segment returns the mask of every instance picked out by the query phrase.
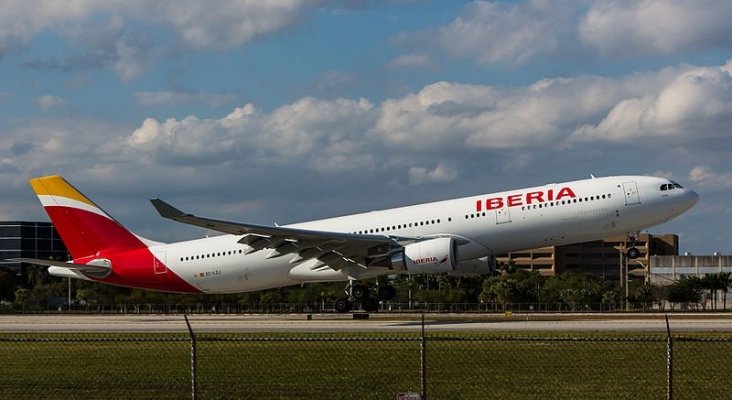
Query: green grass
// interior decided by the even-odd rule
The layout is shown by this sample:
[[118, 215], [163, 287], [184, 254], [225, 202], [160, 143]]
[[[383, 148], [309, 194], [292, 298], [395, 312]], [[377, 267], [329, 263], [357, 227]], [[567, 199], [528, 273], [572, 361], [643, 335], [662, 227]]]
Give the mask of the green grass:
[[[662, 335], [636, 337], [625, 334], [564, 334], [559, 338], [541, 334], [500, 336], [488, 333], [452, 333], [435, 335], [427, 342], [428, 394], [430, 399], [481, 398], [520, 399], [665, 399], [666, 381], [666, 343]], [[389, 334], [373, 333], [333, 334], [281, 333], [277, 334], [201, 334], [197, 343], [198, 396], [202, 399], [321, 399], [325, 398], [380, 399], [395, 398], [397, 392], [420, 391], [420, 342], [416, 334]], [[49, 399], [190, 398], [190, 342], [179, 334], [0, 334], [0, 399], [44, 398]], [[732, 340], [708, 335], [688, 335], [675, 341], [675, 399], [728, 398], [727, 381], [732, 374]]]

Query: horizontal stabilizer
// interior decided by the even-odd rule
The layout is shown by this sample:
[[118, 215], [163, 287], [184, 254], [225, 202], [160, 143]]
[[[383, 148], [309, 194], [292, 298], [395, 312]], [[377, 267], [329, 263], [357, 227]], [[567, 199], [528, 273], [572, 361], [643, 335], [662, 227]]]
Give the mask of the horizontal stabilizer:
[[44, 266], [66, 268], [66, 269], [78, 271], [83, 273], [87, 273], [96, 277], [105, 276], [109, 275], [112, 271], [109, 265], [78, 264], [68, 262], [49, 260], [30, 258], [17, 258], [9, 260], [11, 261], [21, 262], [31, 264]]

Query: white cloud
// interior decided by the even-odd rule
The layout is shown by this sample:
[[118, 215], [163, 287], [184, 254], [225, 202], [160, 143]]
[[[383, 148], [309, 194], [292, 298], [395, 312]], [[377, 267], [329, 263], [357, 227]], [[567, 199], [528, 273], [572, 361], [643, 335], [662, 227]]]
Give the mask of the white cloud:
[[430, 67], [432, 63], [429, 54], [408, 54], [397, 57], [389, 62], [389, 68], [407, 68], [411, 69], [416, 68], [425, 68]]
[[689, 180], [698, 188], [706, 192], [723, 192], [732, 189], [732, 171], [724, 173], [717, 172], [715, 169], [707, 165], [696, 165], [689, 173]]
[[568, 13], [569, 9], [564, 3], [539, 0], [515, 3], [509, 2], [495, 2], [475, 1], [466, 6], [460, 15], [449, 24], [438, 29], [433, 40], [445, 51], [455, 56], [474, 58], [481, 64], [503, 63], [510, 65], [520, 64], [539, 55], [549, 53], [558, 47], [560, 38], [570, 22]]
[[409, 184], [414, 186], [435, 183], [442, 183], [455, 180], [458, 176], [457, 172], [453, 169], [441, 162], [436, 165], [434, 169], [430, 170], [428, 168], [420, 167], [411, 167], [408, 172]]
[[36, 99], [37, 104], [41, 110], [45, 111], [49, 111], [53, 109], [61, 109], [68, 108], [69, 106], [68, 102], [64, 99], [60, 97], [51, 95], [43, 95]]
[[135, 100], [140, 106], [175, 106], [195, 102], [202, 102], [211, 107], [216, 107], [236, 101], [237, 96], [232, 94], [199, 93], [179, 91], [141, 91], [134, 94]]
[[44, 0], [28, 1], [18, 0], [0, 2], [0, 58], [9, 51], [16, 50], [25, 46], [32, 40], [34, 36], [46, 28], [60, 24], [78, 21], [87, 17], [90, 11], [88, 2], [60, 2]]
[[732, 13], [732, 2], [724, 0], [704, 0], [696, 1], [674, 0], [610, 1], [591, 2], [591, 7], [581, 21], [579, 27], [580, 38], [603, 55], [610, 56], [621, 54], [666, 54], [703, 47], [723, 46], [728, 47], [732, 44], [732, 26], [729, 22], [729, 17]]
[[[533, 167], [552, 152], [573, 149], [585, 150], [590, 158], [599, 143], [632, 143], [634, 148], [652, 149], [658, 155], [658, 142], [637, 139], [646, 136], [673, 139], [673, 147], [701, 149], [696, 163], [710, 151], [719, 151], [720, 145], [706, 145], [708, 138], [727, 137], [732, 121], [732, 81], [729, 64], [719, 67], [683, 67], [611, 78], [587, 76], [541, 80], [525, 86], [501, 87], [440, 82], [425, 86], [419, 91], [374, 104], [365, 99], [322, 99], [306, 97], [266, 112], [251, 104], [245, 104], [218, 118], [204, 118], [192, 115], [183, 118], [147, 119], [134, 129], [123, 130], [100, 127], [106, 134], [92, 134], [91, 128], [68, 121], [50, 127], [45, 124], [33, 131], [16, 129], [15, 134], [0, 138], [0, 148], [8, 149], [0, 158], [15, 160], [13, 165], [25, 165], [27, 154], [74, 164], [68, 157], [84, 159], [86, 163], [136, 165], [165, 168], [177, 166], [200, 167], [227, 166], [239, 171], [289, 168], [332, 176], [353, 172], [382, 174], [413, 185], [456, 179], [456, 171], [470, 170], [465, 163], [488, 157], [500, 169], [514, 174]], [[136, 93], [136, 99], [142, 105], [161, 105], [204, 100], [205, 94], [170, 91]], [[40, 105], [48, 109], [64, 105], [64, 99], [48, 95], [38, 99]], [[666, 140], [662, 148], [671, 147]]]
[[286, 163], [302, 162], [306, 165], [325, 172], [330, 168], [357, 168], [370, 166], [359, 164], [370, 158], [358, 153], [365, 150], [358, 145], [363, 143], [362, 135], [371, 125], [373, 104], [363, 99], [357, 100], [338, 99], [329, 101], [307, 97], [281, 107], [268, 114], [263, 113], [250, 103], [220, 119], [200, 119], [194, 116], [189, 116], [180, 120], [169, 119], [161, 123], [149, 117], [125, 142], [142, 154], [164, 163], [174, 162], [178, 158], [208, 163], [218, 163], [228, 158], [245, 157], [253, 164]]
[[260, 36], [274, 33], [294, 25], [310, 15], [327, 0], [292, 0], [270, 1], [247, 0], [241, 1], [230, 0], [218, 2], [214, 5], [193, 0], [167, 0], [152, 2], [140, 0], [117, 1], [99, 0], [85, 0], [70, 2], [59, 2], [51, 0], [13, 0], [0, 2], [0, 57], [10, 51], [19, 50], [30, 44], [33, 38], [45, 29], [61, 34], [68, 39], [72, 46], [81, 47], [81, 54], [53, 60], [34, 60], [29, 63], [36, 68], [86, 68], [104, 66], [112, 69], [123, 80], [132, 80], [153, 61], [160, 43], [154, 43], [146, 32], [152, 28], [167, 29], [171, 28], [186, 46], [194, 49], [227, 48], [243, 45]]
[[[650, 0], [628, 1], [603, 0], [597, 1], [569, 1], [529, 0], [508, 2], [479, 0], [468, 3], [457, 16], [447, 24], [412, 32], [404, 32], [395, 36], [394, 42], [404, 45], [414, 52], [416, 47], [424, 55], [438, 50], [456, 57], [472, 59], [479, 64], [517, 66], [545, 55], [582, 58], [599, 54], [605, 58], [633, 55], [675, 54], [682, 51], [717, 48], [730, 48], [732, 44], [732, 24], [728, 23], [732, 11], [732, 2], [725, 0]], [[398, 59], [391, 62], [405, 62], [410, 59]]]
[[[159, 121], [150, 118], [124, 140], [126, 144], [148, 163], [165, 165], [180, 163], [219, 164], [233, 158], [252, 165], [297, 165], [322, 173], [351, 170], [366, 171], [400, 169], [403, 178], [414, 184], [450, 177], [464, 158], [487, 151], [521, 151], [500, 164], [516, 172], [532, 166], [539, 154], [549, 149], [581, 148], [602, 142], [633, 143], [634, 147], [657, 148], [656, 142], [636, 140], [645, 135], [672, 138], [677, 148], [699, 148], [704, 138], [724, 134], [724, 127], [731, 124], [732, 85], [726, 65], [721, 67], [693, 67], [671, 68], [613, 78], [588, 76], [542, 80], [526, 86], [500, 87], [442, 82], [429, 85], [414, 93], [386, 100], [375, 105], [364, 99], [342, 99], [328, 100], [305, 97], [266, 113], [249, 103], [220, 118], [201, 119], [195, 116]], [[151, 104], [189, 100], [188, 96], [173, 92], [155, 92], [137, 96], [140, 103]], [[424, 167], [434, 161], [436, 154], [445, 162], [432, 169]]]
[[618, 98], [616, 103], [603, 119], [596, 123], [583, 125], [573, 135], [576, 140], [629, 141], [641, 137], [685, 138], [693, 134], [696, 138], [726, 135], [732, 125], [732, 63], [719, 67], [698, 67], [681, 70], [671, 79], [652, 90], [647, 90], [639, 96], [625, 96]]
[[663, 178], [671, 180], [675, 180], [676, 178], [675, 174], [671, 171], [658, 170], [654, 171], [645, 175]]
[[[316, 7], [325, 2], [324, 0], [291, 0], [269, 1], [248, 0], [242, 1], [228, 0], [215, 6], [193, 0], [177, 1], [155, 2], [155, 11], [149, 14], [152, 19], [158, 18], [173, 25], [186, 43], [196, 48], [225, 48], [245, 44], [257, 36], [273, 33], [296, 23], [313, 11]], [[150, 4], [144, 1], [145, 6]]]

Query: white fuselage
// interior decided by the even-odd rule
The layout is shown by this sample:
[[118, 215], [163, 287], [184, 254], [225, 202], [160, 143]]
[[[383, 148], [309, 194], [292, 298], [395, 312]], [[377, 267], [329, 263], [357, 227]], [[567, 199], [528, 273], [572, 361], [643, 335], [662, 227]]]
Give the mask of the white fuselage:
[[[459, 239], [459, 261], [463, 262], [504, 253], [538, 247], [568, 244], [637, 231], [663, 223], [681, 214], [696, 203], [698, 196], [694, 191], [677, 187], [672, 190], [659, 190], [669, 180], [642, 176], [618, 176], [575, 181], [469, 197], [288, 225], [302, 229], [401, 237], [422, 238], [448, 236]], [[294, 272], [303, 270], [302, 264], [292, 263], [293, 254], [268, 259], [269, 249], [246, 254], [246, 246], [238, 243], [242, 236], [224, 235], [215, 237], [155, 246], [149, 248], [167, 267], [191, 285], [206, 293], [235, 293], [313, 282], [347, 280], [396, 273], [383, 268], [333, 270], [326, 268], [305, 275]]]

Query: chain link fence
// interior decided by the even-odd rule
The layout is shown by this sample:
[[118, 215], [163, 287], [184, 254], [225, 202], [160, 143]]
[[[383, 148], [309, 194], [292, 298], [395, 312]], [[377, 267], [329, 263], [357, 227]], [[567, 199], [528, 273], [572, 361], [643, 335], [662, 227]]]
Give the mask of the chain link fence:
[[670, 337], [659, 334], [641, 336], [622, 334], [568, 336], [471, 334], [365, 333], [315, 334], [302, 333], [258, 334], [225, 334], [199, 333], [194, 335], [156, 334], [69, 335], [65, 334], [9, 334], [0, 336], [0, 399], [57, 399], [80, 398], [107, 399], [133, 398], [140, 399], [325, 399], [395, 399], [399, 393], [420, 393], [428, 399], [707, 399], [732, 398], [728, 383], [732, 370], [732, 335], [695, 335]]
[[[379, 305], [379, 313], [441, 313], [445, 312], [462, 313], [493, 313], [509, 311], [517, 313], [625, 313], [629, 311], [647, 313], [670, 313], [732, 312], [732, 309], [722, 303], [715, 309], [703, 303], [680, 303], [656, 302], [638, 303], [630, 302], [626, 304], [621, 302], [567, 304], [563, 303], [481, 303], [429, 302], [403, 303], [386, 301]], [[0, 304], [0, 314], [47, 314], [51, 313], [72, 314], [146, 314], [150, 315], [165, 314], [181, 315], [218, 313], [231, 314], [246, 314], [259, 313], [268, 314], [291, 313], [335, 313], [332, 301], [317, 302], [249, 304], [227, 303], [167, 304], [148, 303], [142, 304], [93, 304], [68, 306], [64, 299], [59, 298], [60, 304], [42, 306], [36, 305]]]

